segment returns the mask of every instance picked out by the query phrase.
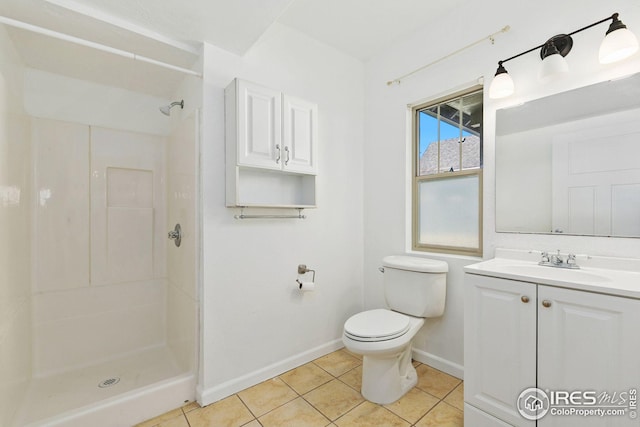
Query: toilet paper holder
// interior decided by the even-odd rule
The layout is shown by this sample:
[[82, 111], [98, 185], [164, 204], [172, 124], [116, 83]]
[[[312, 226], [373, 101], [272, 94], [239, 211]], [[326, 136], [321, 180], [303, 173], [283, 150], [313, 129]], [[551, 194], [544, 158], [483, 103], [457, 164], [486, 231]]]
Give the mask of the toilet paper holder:
[[[297, 271], [299, 275], [305, 274], [309, 272], [311, 272], [313, 273], [312, 278], [312, 282], [315, 282], [315, 270], [307, 268], [308, 267], [304, 264], [299, 264], [298, 267]], [[299, 279], [295, 279], [297, 280], [295, 281], [301, 285], [302, 284]]]

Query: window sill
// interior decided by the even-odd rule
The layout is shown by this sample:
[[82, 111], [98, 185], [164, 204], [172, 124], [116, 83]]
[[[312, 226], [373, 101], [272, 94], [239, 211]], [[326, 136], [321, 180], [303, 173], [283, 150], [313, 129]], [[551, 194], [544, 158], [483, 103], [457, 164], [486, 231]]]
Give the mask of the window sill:
[[477, 261], [482, 261], [484, 258], [481, 256], [475, 256], [455, 254], [447, 253], [435, 252], [423, 251], [407, 250], [405, 255], [413, 256], [436, 257], [448, 258], [464, 260]]

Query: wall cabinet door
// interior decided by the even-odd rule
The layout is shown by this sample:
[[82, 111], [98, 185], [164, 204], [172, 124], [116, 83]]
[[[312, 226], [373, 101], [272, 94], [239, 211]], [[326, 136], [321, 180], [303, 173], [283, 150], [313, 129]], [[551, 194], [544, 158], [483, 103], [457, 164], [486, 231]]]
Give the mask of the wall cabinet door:
[[314, 174], [317, 173], [317, 145], [318, 125], [317, 121], [318, 113], [316, 104], [297, 98], [286, 95], [283, 95], [283, 160], [282, 158], [283, 169], [293, 172]]
[[282, 127], [282, 96], [281, 92], [249, 82], [237, 79], [237, 159], [237, 165], [250, 166], [278, 170], [282, 168]]
[[517, 410], [516, 401], [519, 394], [525, 389], [536, 385], [536, 284], [466, 274], [467, 287], [465, 298], [465, 402], [474, 406], [515, 426], [533, 426], [536, 422], [524, 419]]
[[[640, 336], [638, 329], [640, 322], [640, 301], [632, 299], [538, 285], [538, 388], [546, 390], [607, 392], [610, 396], [623, 397], [619, 394], [640, 387]], [[592, 426], [596, 427], [637, 425], [628, 416], [586, 417], [573, 416], [569, 417], [547, 415], [537, 422], [539, 426]]]

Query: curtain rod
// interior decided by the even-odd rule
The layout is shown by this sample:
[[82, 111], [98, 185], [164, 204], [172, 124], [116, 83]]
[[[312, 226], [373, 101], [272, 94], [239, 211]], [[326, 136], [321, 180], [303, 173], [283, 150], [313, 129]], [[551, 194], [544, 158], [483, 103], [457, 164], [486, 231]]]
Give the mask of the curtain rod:
[[486, 40], [490, 40], [493, 45], [495, 41], [495, 36], [506, 32], [510, 30], [510, 26], [507, 25], [500, 30], [478, 40], [444, 56], [411, 72], [392, 80], [386, 82], [388, 86], [395, 84], [399, 84], [405, 79], [433, 65], [451, 57]]
[[198, 77], [203, 77], [200, 73], [150, 58], [94, 42], [44, 28], [2, 16], [0, 16], [0, 23], [51, 37], [83, 46], [110, 53], [123, 57], [152, 64], [158, 66]]

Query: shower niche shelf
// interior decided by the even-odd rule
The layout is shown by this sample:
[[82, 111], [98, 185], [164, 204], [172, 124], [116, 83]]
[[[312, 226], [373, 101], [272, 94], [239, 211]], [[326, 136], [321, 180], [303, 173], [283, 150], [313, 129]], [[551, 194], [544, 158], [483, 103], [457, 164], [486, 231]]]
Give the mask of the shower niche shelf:
[[225, 91], [226, 187], [226, 207], [237, 207], [315, 208], [316, 204], [317, 145], [318, 111], [316, 104], [284, 94], [278, 91], [253, 83], [234, 78]]

